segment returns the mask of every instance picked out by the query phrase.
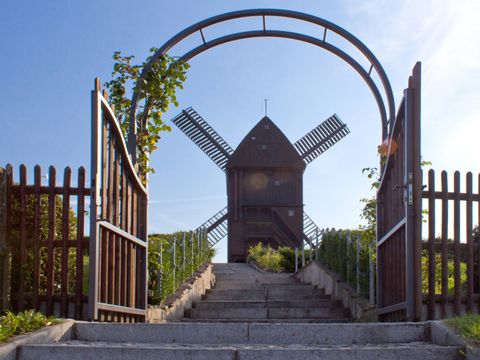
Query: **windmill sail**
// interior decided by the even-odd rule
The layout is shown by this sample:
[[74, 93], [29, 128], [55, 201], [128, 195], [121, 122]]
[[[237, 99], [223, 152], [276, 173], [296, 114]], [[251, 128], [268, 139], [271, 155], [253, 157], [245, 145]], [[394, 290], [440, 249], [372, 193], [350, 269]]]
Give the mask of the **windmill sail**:
[[217, 132], [191, 107], [189, 107], [172, 119], [172, 122], [183, 132], [208, 156], [225, 172], [227, 162], [233, 152], [233, 150]]
[[334, 114], [300, 139], [294, 143], [294, 146], [304, 161], [308, 164], [344, 137], [350, 132], [346, 124], [344, 124], [336, 114]]
[[227, 235], [228, 231], [227, 218], [227, 207], [225, 207], [209, 219], [204, 223], [197, 229], [207, 229], [207, 236], [208, 242], [210, 247], [212, 247]]

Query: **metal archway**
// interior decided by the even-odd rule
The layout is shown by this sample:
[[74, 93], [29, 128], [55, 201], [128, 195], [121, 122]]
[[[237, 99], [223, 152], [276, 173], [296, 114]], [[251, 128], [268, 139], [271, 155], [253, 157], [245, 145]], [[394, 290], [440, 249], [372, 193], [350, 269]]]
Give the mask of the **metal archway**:
[[[393, 94], [389, 80], [381, 64], [370, 50], [355, 36], [341, 27], [331, 22], [309, 14], [294, 11], [277, 9], [251, 9], [226, 13], [203, 20], [185, 29], [174, 36], [160, 47], [143, 69], [134, 91], [130, 113], [130, 125], [128, 141], [129, 151], [135, 164], [137, 151], [136, 130], [136, 110], [138, 106], [138, 96], [145, 76], [151, 68], [151, 64], [165, 54], [176, 45], [194, 33], [199, 32], [203, 41], [201, 45], [185, 53], [180, 59], [187, 61], [205, 51], [214, 47], [237, 40], [260, 37], [267, 37], [286, 38], [309, 43], [322, 48], [334, 54], [346, 62], [355, 69], [368, 85], [377, 103], [382, 124], [382, 141], [386, 138], [390, 125], [395, 117], [395, 108]], [[258, 30], [235, 33], [207, 41], [202, 30], [213, 25], [231, 20], [249, 17], [262, 17], [262, 30]], [[324, 28], [323, 38], [321, 39], [303, 34], [291, 32], [266, 29], [266, 17], [280, 17], [294, 19], [314, 24]], [[362, 53], [370, 64], [370, 68], [367, 70], [343, 50], [327, 42], [327, 31], [332, 31], [347, 41]], [[388, 111], [385, 106], [385, 102], [377, 86], [371, 76], [373, 69], [378, 74], [385, 92]]]

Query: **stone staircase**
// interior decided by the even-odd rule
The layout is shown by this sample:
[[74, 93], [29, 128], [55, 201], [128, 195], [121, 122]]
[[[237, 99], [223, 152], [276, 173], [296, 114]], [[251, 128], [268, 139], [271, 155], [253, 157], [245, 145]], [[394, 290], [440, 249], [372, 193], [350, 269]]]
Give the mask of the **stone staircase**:
[[351, 323], [343, 315], [343, 310], [319, 289], [300, 284], [288, 274], [263, 274], [244, 264], [217, 264], [214, 268], [217, 280], [216, 286], [197, 303], [182, 321], [162, 324], [121, 324], [76, 322], [68, 339], [56, 343], [21, 346], [17, 358], [23, 360], [37, 360], [66, 359], [70, 360], [101, 359], [151, 359], [268, 360], [323, 359], [341, 360], [356, 359], [397, 359], [401, 360], [430, 359], [457, 359], [460, 348], [456, 346], [439, 346], [431, 342], [430, 323]]
[[324, 289], [317, 289], [301, 283], [290, 274], [277, 274], [263, 273], [246, 264], [215, 264], [214, 269], [216, 280], [215, 288], [208, 292], [201, 301], [193, 303], [193, 307], [186, 315], [184, 321], [197, 322], [251, 322], [260, 323], [269, 322], [296, 323], [345, 322], [344, 310], [340, 305], [332, 301], [330, 296], [325, 295]]

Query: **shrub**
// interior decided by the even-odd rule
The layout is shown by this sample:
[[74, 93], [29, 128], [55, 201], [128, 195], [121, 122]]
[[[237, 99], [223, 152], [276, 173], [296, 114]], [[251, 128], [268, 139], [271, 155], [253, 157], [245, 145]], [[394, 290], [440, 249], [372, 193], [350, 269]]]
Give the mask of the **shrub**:
[[4, 342], [15, 335], [33, 331], [58, 322], [58, 321], [51, 317], [47, 317], [41, 313], [30, 310], [16, 314], [9, 312], [0, 317], [0, 341]]
[[272, 249], [269, 245], [265, 246], [261, 243], [258, 243], [257, 245], [249, 248], [249, 254], [246, 261], [255, 261], [255, 263], [263, 269], [278, 272], [294, 272], [294, 252], [293, 248], [285, 247], [281, 247], [277, 249]]

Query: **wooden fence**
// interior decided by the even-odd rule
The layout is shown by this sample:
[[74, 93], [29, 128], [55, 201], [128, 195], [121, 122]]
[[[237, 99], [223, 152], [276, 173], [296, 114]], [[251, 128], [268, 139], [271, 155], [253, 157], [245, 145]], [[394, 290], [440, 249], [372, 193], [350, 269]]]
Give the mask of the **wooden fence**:
[[5, 234], [6, 251], [11, 254], [10, 281], [3, 281], [3, 287], [10, 285], [9, 301], [12, 311], [20, 311], [31, 308], [41, 311], [48, 315], [81, 319], [86, 319], [88, 296], [87, 290], [88, 286], [87, 276], [84, 269], [88, 264], [88, 238], [85, 238], [85, 199], [90, 196], [90, 190], [85, 185], [85, 168], [79, 168], [76, 188], [71, 183], [72, 172], [69, 167], [65, 168], [63, 176], [63, 186], [57, 186], [57, 173], [55, 167], [50, 167], [48, 173], [48, 185], [42, 184], [42, 172], [40, 166], [34, 167], [33, 183], [29, 183], [26, 166], [20, 165], [18, 182], [14, 180], [14, 169], [7, 164], [4, 176], [6, 182], [3, 193], [6, 199]]
[[[458, 171], [454, 173], [453, 192], [448, 183], [448, 175], [446, 171], [441, 172], [440, 190], [436, 187], [434, 170], [429, 170], [428, 175], [428, 184], [422, 195], [427, 204], [428, 215], [424, 216], [428, 226], [427, 239], [423, 241], [422, 248], [424, 288], [424, 318], [433, 319], [469, 312], [480, 312], [480, 279], [479, 275], [480, 263], [480, 237], [478, 226], [480, 222], [480, 174], [478, 175], [479, 187], [475, 193], [473, 189], [473, 175], [469, 171], [465, 176], [465, 191], [461, 191], [461, 176]], [[474, 220], [475, 207], [478, 211]], [[453, 222], [449, 221], [453, 217]]]

